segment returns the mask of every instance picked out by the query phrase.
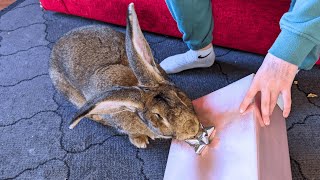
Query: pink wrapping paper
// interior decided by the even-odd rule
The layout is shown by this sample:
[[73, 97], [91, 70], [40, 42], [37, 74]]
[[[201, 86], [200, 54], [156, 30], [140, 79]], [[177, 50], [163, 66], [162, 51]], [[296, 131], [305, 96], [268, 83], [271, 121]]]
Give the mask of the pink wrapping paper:
[[201, 122], [206, 126], [212, 125], [216, 128], [213, 134], [210, 138], [212, 141], [204, 150], [201, 155], [195, 154], [194, 149], [186, 143], [182, 141], [173, 140], [171, 145], [164, 178], [166, 180], [267, 180], [287, 180], [291, 179], [291, 173], [285, 119], [283, 118], [281, 109], [277, 106], [274, 111], [271, 117], [271, 124], [267, 127], [262, 123], [258, 103], [253, 103], [248, 112], [244, 115], [239, 114], [239, 107], [253, 79], [253, 75], [250, 75], [226, 87], [198, 99], [193, 102], [196, 111]]

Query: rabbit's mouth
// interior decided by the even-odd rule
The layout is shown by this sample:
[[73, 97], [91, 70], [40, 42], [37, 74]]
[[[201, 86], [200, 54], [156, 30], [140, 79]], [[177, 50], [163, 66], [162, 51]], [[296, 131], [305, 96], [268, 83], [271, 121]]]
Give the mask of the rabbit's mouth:
[[160, 132], [159, 129], [157, 129], [153, 127], [150, 127], [152, 128], [148, 128], [157, 136], [155, 137], [165, 139], [171, 139], [176, 137], [173, 135], [166, 135]]
[[209, 137], [214, 129], [212, 126], [208, 127], [204, 127], [200, 122], [200, 125], [199, 130], [197, 134], [187, 139], [186, 140], [186, 141], [192, 139], [196, 139], [201, 137], [205, 137], [205, 136]]

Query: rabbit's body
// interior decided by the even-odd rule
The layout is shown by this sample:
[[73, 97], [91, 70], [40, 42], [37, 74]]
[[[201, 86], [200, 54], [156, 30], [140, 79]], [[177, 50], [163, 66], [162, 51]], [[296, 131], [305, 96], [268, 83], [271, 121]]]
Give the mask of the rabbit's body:
[[[138, 81], [131, 69], [130, 69], [125, 50], [125, 35], [110, 28], [101, 26], [86, 26], [71, 31], [61, 38], [56, 44], [53, 50], [51, 65], [51, 73], [53, 78], [57, 75], [58, 80], [62, 78], [61, 76], [65, 77], [75, 88], [81, 90], [81, 95], [86, 100], [79, 102], [81, 101], [75, 103], [79, 108], [83, 106], [84, 102], [90, 99], [94, 96], [101, 93], [114, 86], [134, 86], [138, 85]], [[62, 72], [55, 72], [61, 69], [65, 70]], [[59, 87], [59, 82], [57, 79], [57, 84]]]
[[[98, 26], [87, 26], [72, 30], [60, 39], [56, 44], [53, 50], [50, 73], [55, 86], [60, 90], [64, 89], [63, 93], [79, 108], [80, 108], [89, 100], [115, 86], [125, 86], [129, 87], [138, 85], [138, 81], [129, 65], [125, 49], [125, 35], [108, 27]], [[139, 120], [134, 113], [125, 111], [111, 115], [100, 122], [106, 125], [110, 125], [127, 134], [145, 134], [155, 139], [155, 137], [143, 122]], [[130, 117], [131, 121], [122, 121], [120, 117]], [[94, 119], [99, 119], [99, 116]]]
[[126, 35], [120, 32], [115, 31], [110, 28], [101, 26], [92, 26], [82, 27], [71, 31], [65, 35], [57, 42], [52, 51], [50, 69], [50, 76], [56, 88], [61, 92], [75, 105], [80, 109], [72, 123], [72, 129], [84, 116], [106, 125], [112, 126], [129, 135], [130, 141], [139, 148], [145, 147], [148, 142], [148, 137], [152, 138], [175, 137], [178, 139], [185, 139], [193, 137], [200, 131], [199, 124], [192, 107], [191, 101], [179, 90], [167, 80], [163, 71], [154, 61], [150, 49], [141, 32], [133, 6], [129, 4], [127, 31]]

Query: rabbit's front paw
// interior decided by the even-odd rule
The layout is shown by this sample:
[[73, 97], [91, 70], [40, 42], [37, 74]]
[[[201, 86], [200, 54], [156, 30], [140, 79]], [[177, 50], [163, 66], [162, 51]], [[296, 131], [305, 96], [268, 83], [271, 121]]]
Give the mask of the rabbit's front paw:
[[139, 148], [146, 148], [147, 146], [147, 144], [149, 144], [148, 136], [144, 135], [129, 135], [129, 139], [132, 144]]

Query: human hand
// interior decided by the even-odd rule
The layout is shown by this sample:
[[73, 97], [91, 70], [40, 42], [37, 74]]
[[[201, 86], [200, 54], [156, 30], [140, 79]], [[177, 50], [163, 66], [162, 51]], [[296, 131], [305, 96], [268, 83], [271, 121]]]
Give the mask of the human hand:
[[258, 92], [261, 92], [261, 114], [265, 125], [270, 125], [270, 117], [277, 103], [277, 100], [280, 93], [282, 94], [283, 102], [284, 102], [283, 117], [288, 117], [291, 109], [291, 89], [292, 83], [296, 74], [298, 70], [298, 66], [285, 61], [269, 53], [268, 53], [263, 62], [261, 66], [257, 72], [249, 89], [243, 101], [240, 106], [240, 113], [244, 113], [253, 100], [255, 96]]

